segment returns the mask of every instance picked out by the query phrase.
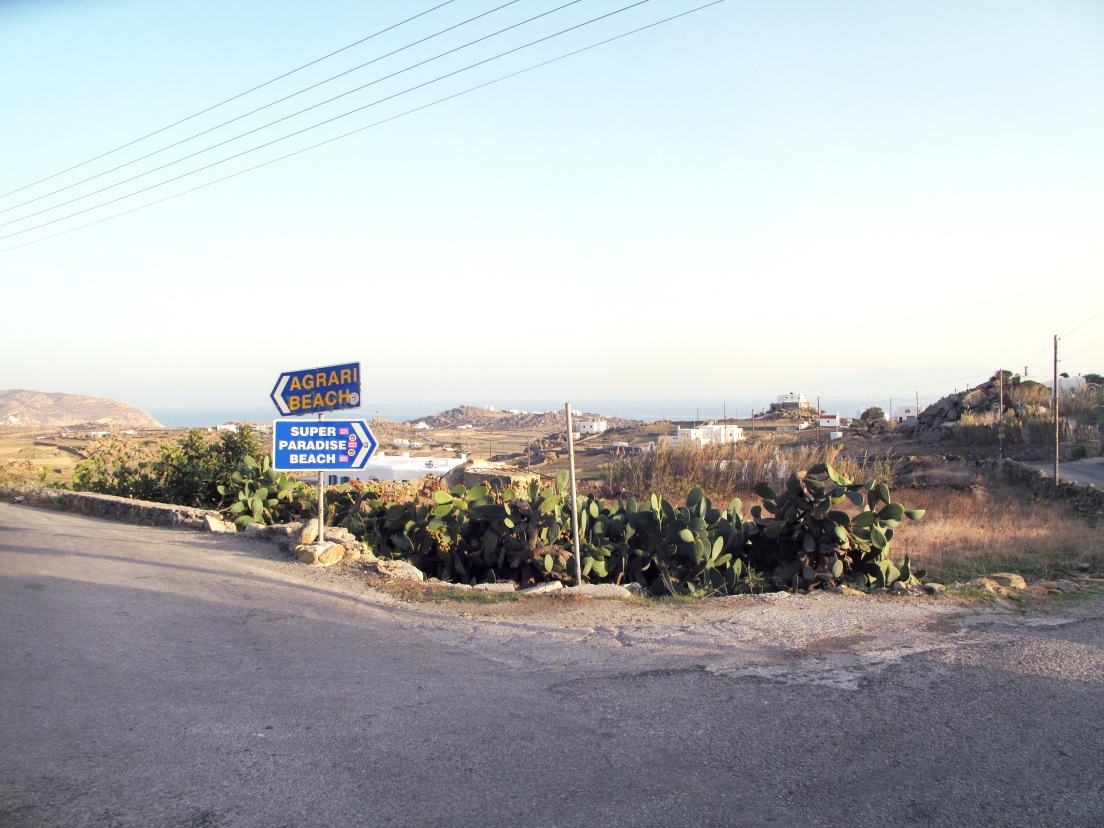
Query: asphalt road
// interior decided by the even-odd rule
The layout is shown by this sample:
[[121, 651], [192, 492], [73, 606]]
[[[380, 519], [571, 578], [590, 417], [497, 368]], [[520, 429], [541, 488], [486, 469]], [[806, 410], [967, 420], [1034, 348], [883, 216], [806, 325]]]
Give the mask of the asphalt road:
[[[468, 619], [424, 612], [381, 599], [351, 579], [287, 563], [267, 546], [215, 535], [148, 529], [0, 503], [0, 826], [265, 826], [418, 826], [905, 825], [1090, 826], [1104, 825], [1104, 605], [1076, 601], [1049, 615], [946, 615], [912, 629], [871, 629], [866, 636], [834, 635], [830, 615], [815, 615], [820, 646], [795, 650], [767, 632], [738, 636], [767, 617], [758, 609], [708, 632], [708, 651], [679, 644], [704, 633], [688, 623], [680, 635], [633, 648], [630, 628], [606, 631], [621, 644], [575, 659], [572, 623], [553, 618], [514, 622], [496, 638]], [[895, 641], [893, 657], [875, 657], [869, 647], [884, 635]]]
[[[1104, 456], [1073, 461], [1064, 461], [1059, 464], [1059, 481], [1069, 481], [1085, 485], [1094, 485], [1098, 487], [1104, 487]], [[1049, 462], [1036, 462], [1031, 465], [1053, 476], [1053, 461]]]

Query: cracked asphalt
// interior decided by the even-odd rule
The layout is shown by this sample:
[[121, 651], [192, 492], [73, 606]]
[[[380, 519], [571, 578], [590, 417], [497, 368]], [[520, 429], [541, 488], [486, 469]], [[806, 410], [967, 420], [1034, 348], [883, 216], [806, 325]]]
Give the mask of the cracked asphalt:
[[686, 606], [544, 598], [494, 606], [410, 604], [374, 590], [350, 567], [321, 570], [291, 563], [274, 546], [233, 537], [131, 526], [0, 503], [0, 826], [298, 826], [889, 825], [1099, 826], [1104, 823], [1104, 601], [1089, 598], [1026, 614], [1002, 606], [969, 609], [945, 600], [840, 596], [733, 598]]

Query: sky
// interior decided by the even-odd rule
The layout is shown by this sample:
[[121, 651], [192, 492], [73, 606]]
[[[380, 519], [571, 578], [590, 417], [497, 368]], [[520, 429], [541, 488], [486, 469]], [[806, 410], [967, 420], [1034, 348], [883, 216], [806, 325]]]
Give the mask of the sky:
[[1062, 372], [1104, 372], [1104, 4], [1093, 0], [759, 2], [667, 0], [567, 0], [418, 1], [0, 0], [0, 387], [89, 394], [144, 407], [262, 405], [281, 372], [360, 361], [365, 403], [672, 398], [774, 398], [790, 390], [832, 399], [937, 397], [982, 381], [1000, 368], [1050, 377], [1055, 334]]

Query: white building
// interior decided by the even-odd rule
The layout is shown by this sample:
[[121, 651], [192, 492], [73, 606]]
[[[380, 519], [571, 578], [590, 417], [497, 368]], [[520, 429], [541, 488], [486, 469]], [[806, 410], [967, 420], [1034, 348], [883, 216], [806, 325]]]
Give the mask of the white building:
[[898, 424], [903, 424], [910, 420], [914, 420], [918, 415], [919, 411], [917, 405], [913, 404], [904, 404], [897, 407], [894, 415]]
[[819, 424], [821, 428], [829, 428], [835, 430], [841, 428], [841, 419], [838, 412], [834, 414], [820, 413]]
[[790, 392], [778, 396], [775, 407], [783, 409], [787, 409], [806, 408], [810, 406], [807, 396], [803, 393]]
[[416, 430], [427, 430], [431, 427], [424, 421], [420, 421], [412, 425], [412, 428]]
[[408, 452], [401, 455], [388, 455], [378, 450], [363, 469], [343, 471], [341, 475], [331, 474], [327, 475], [327, 485], [337, 485], [355, 480], [368, 481], [406, 481], [418, 479], [428, 474], [444, 476], [457, 467], [467, 462], [467, 454], [462, 454], [459, 458], [411, 457]]
[[608, 427], [607, 421], [603, 420], [596, 420], [582, 421], [582, 420], [575, 423], [577, 431], [580, 435], [594, 435], [604, 433]]
[[[1085, 390], [1088, 384], [1086, 379], [1082, 376], [1070, 377], [1066, 377], [1058, 376], [1058, 387], [1063, 394], [1067, 394], [1073, 392], [1079, 392]], [[1053, 378], [1038, 381], [1053, 392], [1054, 384]], [[1025, 375], [1024, 379], [1028, 379]]]
[[697, 442], [701, 445], [717, 443], [722, 444], [737, 442], [744, 440], [743, 429], [738, 426], [730, 424], [719, 425], [711, 423], [692, 428], [685, 428], [679, 427], [675, 436], [675, 443]]

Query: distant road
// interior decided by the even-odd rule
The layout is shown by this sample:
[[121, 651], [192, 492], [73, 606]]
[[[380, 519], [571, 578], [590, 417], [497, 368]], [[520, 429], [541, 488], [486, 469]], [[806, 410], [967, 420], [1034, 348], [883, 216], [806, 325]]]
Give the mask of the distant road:
[[[1086, 485], [1092, 484], [1098, 487], [1104, 487], [1104, 456], [1073, 461], [1060, 462], [1059, 467], [1059, 479]], [[1054, 472], [1053, 461], [1045, 462], [1032, 462], [1032, 466], [1043, 471], [1052, 477]]]
[[878, 826], [1093, 826], [1104, 825], [1104, 601], [1082, 601], [1041, 616], [1001, 611], [972, 613], [945, 600], [819, 596], [727, 599], [704, 606], [588, 603], [539, 599], [536, 605], [428, 606], [403, 603], [367, 589], [352, 570], [320, 570], [291, 563], [272, 547], [233, 537], [144, 528], [0, 503], [0, 827], [17, 828], [192, 826], [260, 828], [335, 826]]

